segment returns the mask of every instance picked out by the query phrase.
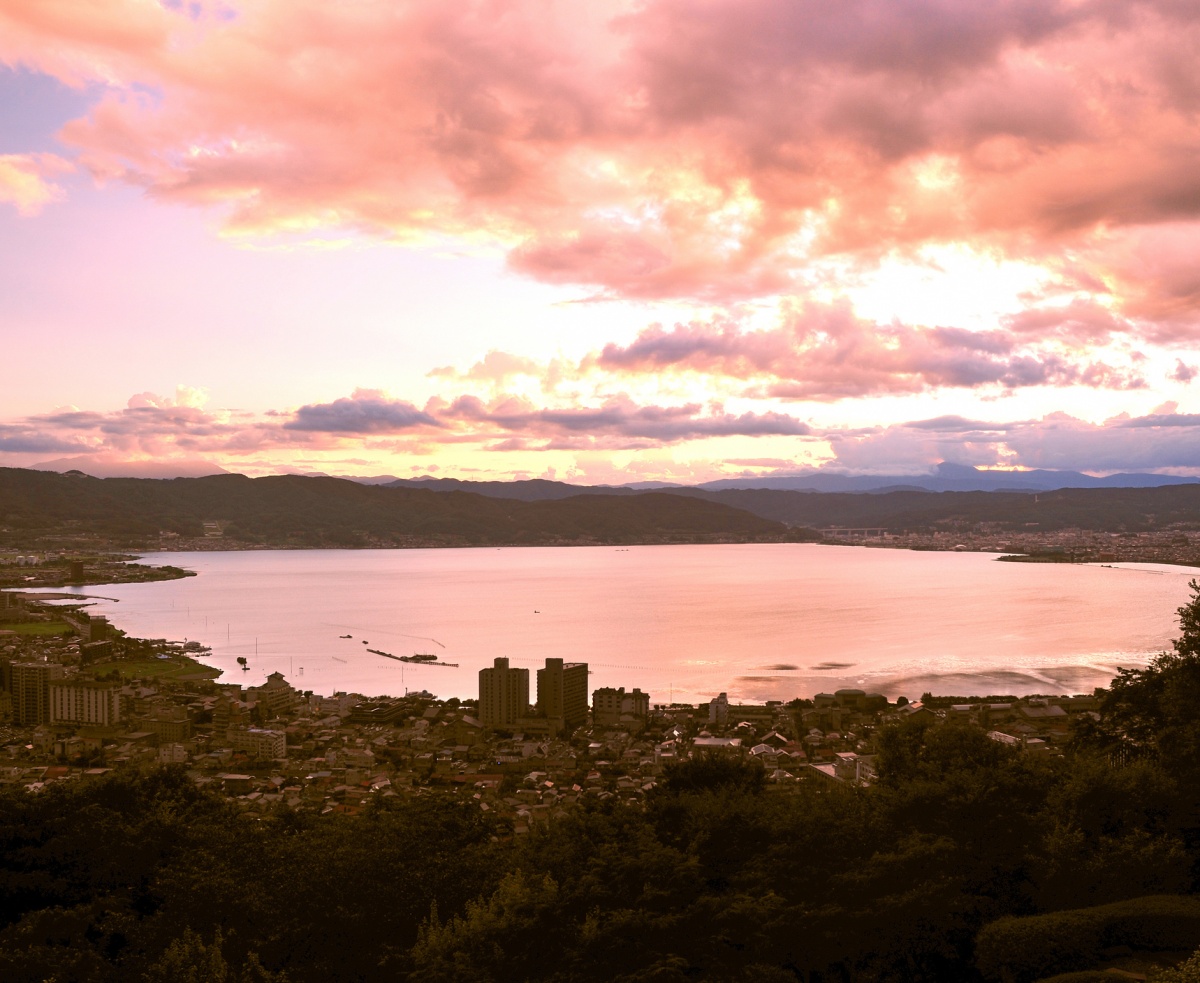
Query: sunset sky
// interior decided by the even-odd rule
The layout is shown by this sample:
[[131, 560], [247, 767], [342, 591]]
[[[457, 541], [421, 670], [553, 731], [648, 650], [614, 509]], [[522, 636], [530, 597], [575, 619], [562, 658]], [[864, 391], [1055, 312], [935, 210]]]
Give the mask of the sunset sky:
[[282, 471], [504, 478], [544, 476], [580, 482], [681, 481], [801, 471], [924, 472], [941, 460], [981, 466], [1200, 474], [1200, 4], [1194, 0], [683, 0], [529, 2], [0, 0], [0, 466], [84, 457], [83, 470], [154, 459], [184, 474], [210, 465], [254, 475]]

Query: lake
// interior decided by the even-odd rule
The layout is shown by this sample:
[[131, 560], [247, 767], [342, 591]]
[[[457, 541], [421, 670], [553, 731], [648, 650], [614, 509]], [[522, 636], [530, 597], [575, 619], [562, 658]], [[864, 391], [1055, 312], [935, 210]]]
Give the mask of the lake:
[[[444, 698], [477, 696], [477, 672], [499, 655], [534, 670], [550, 655], [590, 663], [592, 686], [640, 687], [654, 702], [707, 700], [723, 690], [735, 701], [784, 700], [849, 686], [889, 695], [1087, 692], [1110, 681], [1118, 666], [1142, 665], [1176, 635], [1176, 609], [1188, 600], [1193, 569], [1151, 565], [1047, 565], [997, 562], [992, 554], [942, 553], [798, 544], [628, 547], [147, 553], [144, 562], [182, 566], [199, 574], [179, 581], [82, 588], [79, 593], [107, 596], [90, 609], [136, 637], [198, 640], [213, 650], [204, 660], [225, 670], [222, 680], [255, 685], [276, 669], [300, 689], [388, 694], [424, 689]], [[398, 655], [431, 652], [458, 668], [398, 663], [366, 652], [368, 646]], [[246, 657], [250, 670], [240, 672], [236, 657]]]

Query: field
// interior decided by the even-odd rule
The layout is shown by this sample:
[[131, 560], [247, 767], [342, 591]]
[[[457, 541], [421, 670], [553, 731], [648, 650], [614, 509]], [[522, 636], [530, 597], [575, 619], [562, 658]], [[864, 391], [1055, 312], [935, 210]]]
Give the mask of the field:
[[4, 629], [13, 631], [19, 635], [38, 637], [54, 636], [66, 633], [73, 633], [74, 629], [68, 624], [64, 622], [26, 622], [6, 625]]
[[205, 665], [187, 657], [173, 657], [169, 659], [151, 659], [97, 663], [89, 668], [100, 674], [115, 670], [124, 678], [153, 678], [178, 680], [215, 679], [221, 674], [221, 670]]

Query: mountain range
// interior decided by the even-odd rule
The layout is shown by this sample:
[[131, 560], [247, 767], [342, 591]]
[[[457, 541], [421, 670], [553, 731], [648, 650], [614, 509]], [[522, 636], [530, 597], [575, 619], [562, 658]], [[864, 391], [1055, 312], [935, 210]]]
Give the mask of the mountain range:
[[249, 545], [284, 547], [547, 545], [786, 541], [799, 535], [782, 524], [717, 502], [655, 492], [624, 497], [581, 495], [557, 501], [520, 502], [467, 493], [366, 485], [340, 478], [285, 475], [255, 478], [232, 474], [167, 480], [91, 477], [75, 470], [64, 474], [0, 467], [0, 543], [17, 547], [23, 544], [94, 540], [140, 548], [159, 544], [163, 532], [223, 549]]
[[[1197, 483], [1196, 477], [1146, 473], [1119, 473], [1099, 477], [1076, 471], [1056, 470], [999, 471], [943, 462], [926, 474], [852, 474], [821, 470], [782, 475], [725, 478], [691, 485], [666, 482], [639, 482], [620, 485], [582, 485], [543, 479], [508, 481], [476, 481], [436, 477], [402, 478], [392, 475], [359, 476], [331, 475], [321, 472], [292, 472], [311, 477], [343, 477], [362, 484], [467, 491], [494, 497], [527, 500], [562, 498], [583, 494], [624, 494], [648, 490], [669, 491], [690, 488], [712, 491], [731, 489], [762, 489], [816, 492], [876, 493], [901, 490], [948, 491], [997, 491], [1039, 492], [1067, 488], [1136, 488]], [[34, 464], [31, 469], [63, 473], [74, 469], [98, 478], [125, 477], [156, 478], [197, 477], [231, 473], [220, 467], [199, 459], [180, 462], [129, 462], [80, 456]]]
[[981, 529], [1046, 532], [1071, 528], [1115, 532], [1200, 528], [1200, 482], [1148, 488], [1068, 488], [1043, 492], [880, 490], [872, 494], [759, 488], [592, 489], [538, 479], [507, 483], [461, 483], [452, 479], [408, 480], [373, 486], [341, 478], [286, 475], [257, 478], [229, 474], [167, 480], [91, 477], [76, 471], [64, 474], [0, 468], [0, 542], [7, 546], [92, 537], [140, 548], [159, 544], [162, 531], [219, 548], [246, 546], [366, 546], [575, 545], [605, 543], [766, 542], [817, 540], [829, 528], [882, 528], [896, 533]]

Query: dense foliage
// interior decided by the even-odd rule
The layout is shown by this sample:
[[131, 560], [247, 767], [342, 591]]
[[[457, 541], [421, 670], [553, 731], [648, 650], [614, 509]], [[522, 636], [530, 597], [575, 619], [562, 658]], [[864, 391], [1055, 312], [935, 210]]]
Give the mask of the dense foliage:
[[[386, 799], [357, 817], [287, 813], [252, 820], [172, 767], [0, 797], [0, 978], [15, 983], [189, 979], [324, 981], [403, 979], [428, 981], [959, 980], [994, 978], [1007, 955], [1029, 956], [1029, 944], [1014, 948], [993, 939], [1040, 939], [1038, 926], [992, 927], [977, 953], [978, 933], [996, 920], [1195, 890], [1198, 817], [1185, 790], [1154, 762], [1036, 761], [1005, 750], [966, 728], [902, 725], [885, 738], [885, 780], [869, 790], [813, 785], [782, 793], [729, 766], [677, 770], [642, 812], [613, 800], [586, 805], [559, 821], [518, 838], [474, 808], [436, 795]], [[1039, 968], [1072, 968], [1059, 942]], [[1091, 956], [1099, 943], [1087, 932], [1069, 955]]]

